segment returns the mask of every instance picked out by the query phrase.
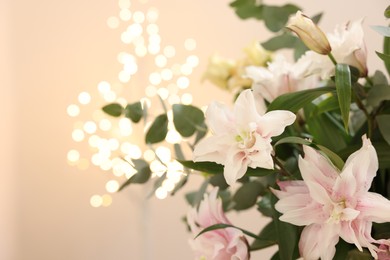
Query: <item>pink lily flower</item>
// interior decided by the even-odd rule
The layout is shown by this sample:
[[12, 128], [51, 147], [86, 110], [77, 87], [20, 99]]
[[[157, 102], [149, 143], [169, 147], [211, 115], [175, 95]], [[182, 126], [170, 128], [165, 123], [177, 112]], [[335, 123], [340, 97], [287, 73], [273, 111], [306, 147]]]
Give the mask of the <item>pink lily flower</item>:
[[291, 111], [277, 110], [266, 113], [266, 109], [264, 101], [260, 96], [256, 101], [252, 91], [248, 89], [241, 92], [235, 103], [233, 111], [231, 111], [223, 105], [216, 103], [212, 103], [208, 108], [206, 112], [206, 121], [213, 135], [203, 139], [199, 143], [195, 148], [193, 154], [193, 158], [195, 162], [204, 161], [209, 161], [224, 165], [224, 175], [226, 182], [230, 185], [234, 184], [236, 180], [242, 177], [246, 172], [248, 167], [255, 168], [260, 167], [268, 169], [274, 169], [273, 160], [271, 154], [273, 150], [271, 143], [271, 137], [279, 135], [284, 131], [285, 127], [292, 124], [295, 120], [296, 116]]
[[372, 222], [381, 223], [390, 222], [390, 201], [379, 194], [368, 191], [378, 169], [378, 161], [376, 152], [369, 139], [363, 136], [363, 147], [349, 156], [341, 173], [325, 157], [311, 147], [304, 146], [305, 158], [299, 157], [299, 167], [303, 181], [282, 181], [278, 183], [281, 190], [273, 190], [274, 194], [280, 199], [275, 206], [276, 210], [284, 214], [279, 219], [298, 226], [306, 226], [303, 230], [299, 243], [300, 254], [305, 259], [316, 259], [331, 260], [335, 253], [335, 246], [340, 238], [349, 243], [354, 244], [361, 252], [365, 246], [376, 260], [377, 258], [378, 247], [373, 244], [381, 244], [381, 241], [376, 240], [371, 237]]
[[[189, 242], [194, 251], [196, 259], [209, 260], [248, 260], [250, 256], [249, 257], [248, 243], [243, 235], [242, 231], [235, 228], [229, 228], [213, 230], [200, 235], [200, 236], [195, 239], [191, 239]], [[217, 198], [218, 188], [214, 188], [209, 195], [205, 194], [203, 201], [199, 204], [199, 209], [191, 208], [187, 215], [187, 221], [194, 236], [198, 235], [203, 229], [216, 224], [231, 224], [225, 215], [222, 208], [222, 200]]]

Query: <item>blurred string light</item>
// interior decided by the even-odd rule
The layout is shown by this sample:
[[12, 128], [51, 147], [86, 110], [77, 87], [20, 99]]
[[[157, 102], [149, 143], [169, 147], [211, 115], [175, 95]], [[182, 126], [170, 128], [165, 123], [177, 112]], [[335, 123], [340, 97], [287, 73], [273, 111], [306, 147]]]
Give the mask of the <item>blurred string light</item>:
[[[127, 45], [129, 51], [118, 52], [117, 59], [122, 66], [118, 74], [118, 83], [112, 83], [105, 81], [98, 82], [96, 95], [100, 100], [100, 104], [116, 102], [124, 106], [129, 102], [125, 98], [120, 96], [123, 87], [139, 74], [139, 66], [141, 59], [147, 58], [152, 60], [155, 67], [148, 65], [149, 72], [142, 71], [142, 81], [146, 83], [143, 88], [145, 96], [141, 100], [142, 104], [150, 109], [152, 101], [157, 95], [170, 104], [180, 103], [187, 104], [192, 104], [192, 94], [180, 92], [186, 90], [190, 85], [189, 77], [199, 63], [199, 57], [191, 53], [182, 60], [179, 60], [177, 48], [172, 45], [162, 45], [163, 42], [158, 24], [159, 12], [155, 7], [150, 7], [146, 11], [132, 10], [133, 5], [130, 0], [118, 0], [119, 10], [117, 15], [112, 16], [107, 19], [107, 26], [112, 29], [121, 29], [120, 38], [121, 42]], [[90, 205], [94, 207], [107, 207], [113, 202], [110, 193], [117, 192], [125, 178], [129, 179], [137, 172], [129, 162], [133, 159], [143, 159], [149, 163], [152, 171], [152, 178], [161, 177], [165, 172], [166, 178], [155, 192], [155, 196], [160, 199], [164, 199], [175, 187], [182, 177], [184, 171], [183, 166], [172, 158], [171, 145], [179, 142], [183, 139], [173, 126], [172, 111], [168, 111], [169, 124], [166, 139], [168, 145], [161, 145], [153, 150], [133, 144], [129, 140], [134, 133], [133, 124], [128, 118], [113, 118], [106, 115], [99, 109], [92, 112], [92, 119], [75, 122], [71, 136], [75, 143], [86, 142], [91, 152], [89, 159], [82, 157], [80, 150], [72, 149], [67, 153], [68, 163], [82, 170], [88, 169], [91, 164], [111, 174], [105, 186], [107, 194], [90, 196]], [[78, 94], [77, 103], [67, 106], [67, 114], [74, 118], [80, 117], [82, 113], [81, 108], [91, 104], [95, 95], [84, 91]], [[196, 48], [196, 41], [190, 38], [184, 40], [182, 48], [187, 52], [193, 52]], [[142, 4], [146, 4], [148, 0], [138, 0]], [[149, 122], [144, 127], [144, 132], [151, 123]]]

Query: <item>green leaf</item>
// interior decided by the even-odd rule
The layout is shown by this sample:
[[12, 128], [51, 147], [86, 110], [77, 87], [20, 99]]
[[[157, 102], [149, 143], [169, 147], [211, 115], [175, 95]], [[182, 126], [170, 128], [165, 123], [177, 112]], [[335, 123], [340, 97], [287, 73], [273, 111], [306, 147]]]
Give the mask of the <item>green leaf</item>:
[[384, 13], [384, 14], [386, 18], [390, 18], [390, 4], [386, 9]]
[[123, 112], [123, 108], [120, 104], [116, 103], [110, 103], [112, 104], [105, 105], [102, 109], [103, 111], [109, 115], [114, 117], [118, 117], [121, 116], [122, 112]]
[[125, 108], [125, 117], [129, 118], [132, 122], [137, 123], [140, 121], [143, 116], [143, 112], [141, 102], [134, 102], [136, 103], [128, 104]]
[[309, 145], [309, 147], [312, 143], [312, 142], [306, 139], [301, 138], [299, 137], [289, 136], [281, 139], [274, 145], [275, 147], [281, 144], [286, 143], [292, 143], [296, 144]]
[[274, 223], [272, 221], [266, 225], [262, 230], [258, 236], [261, 239], [258, 239], [254, 240], [252, 244], [250, 246], [250, 251], [258, 250], [266, 248], [273, 245], [277, 243], [277, 239], [275, 229]]
[[262, 184], [256, 181], [251, 181], [253, 182], [247, 182], [242, 185], [236, 192], [233, 197], [233, 201], [235, 202], [235, 206], [234, 209], [238, 211], [247, 209], [255, 205], [260, 194], [264, 192], [265, 188]]
[[188, 203], [193, 207], [197, 207], [204, 197], [209, 181], [207, 178], [202, 184], [198, 191], [192, 192], [186, 194], [185, 197]]
[[202, 111], [198, 108], [194, 106], [190, 105], [174, 104], [172, 108], [173, 112], [173, 119], [174, 125], [177, 131], [184, 137], [188, 137], [194, 134], [197, 129], [201, 127], [204, 121], [204, 115]]
[[133, 183], [140, 184], [147, 182], [150, 179], [151, 175], [151, 171], [149, 165], [145, 160], [139, 159], [135, 159], [131, 162], [135, 165], [133, 166], [137, 171], [138, 172], [131, 177], [126, 181], [126, 182], [122, 184], [118, 191], [120, 191], [127, 186]]
[[195, 145], [202, 139], [206, 136], [208, 129], [208, 128], [204, 121], [200, 126], [200, 127], [201, 128], [197, 129], [195, 137], [194, 145]]
[[386, 77], [382, 71], [376, 70], [373, 76], [372, 77], [373, 84], [374, 86], [377, 85], [388, 85], [388, 82]]
[[384, 15], [386, 18], [390, 18], [390, 6], [389, 6], [385, 9], [384, 14]]
[[390, 55], [378, 52], [377, 50], [376, 53], [380, 59], [381, 58], [385, 63], [389, 63], [390, 61]]
[[168, 130], [168, 119], [166, 114], [162, 114], [157, 117], [148, 130], [145, 137], [145, 141], [147, 144], [151, 144], [160, 142], [164, 140], [167, 134]]
[[261, 20], [262, 18], [262, 5], [257, 5], [256, 0], [237, 0], [232, 2], [231, 1], [230, 6], [234, 8], [236, 13], [239, 18], [244, 19], [253, 18]]
[[229, 228], [234, 228], [240, 230], [245, 234], [251, 237], [256, 239], [260, 239], [258, 236], [248, 231], [238, 227], [234, 226], [230, 224], [229, 224], [219, 223], [221, 224], [216, 224], [208, 227], [202, 230], [195, 238], [195, 239], [201, 235], [207, 232], [220, 229]]
[[276, 36], [272, 38], [261, 44], [265, 49], [271, 51], [275, 51], [284, 48], [295, 48], [296, 44], [296, 43], [300, 41], [297, 37], [288, 32]]
[[185, 157], [183, 152], [181, 148], [181, 145], [177, 143], [175, 143], [174, 146], [175, 155], [178, 160], [185, 160]]
[[219, 187], [219, 190], [224, 190], [230, 186], [226, 183], [226, 181], [223, 175], [224, 174], [217, 174], [210, 177], [209, 182], [212, 186], [217, 187]]
[[276, 98], [268, 107], [268, 111], [277, 110], [288, 110], [295, 113], [300, 109], [315, 99], [324, 94], [334, 91], [334, 88], [330, 87], [322, 87], [320, 88], [310, 89], [306, 90], [289, 93], [284, 94]]
[[349, 260], [369, 260], [373, 259], [370, 253], [366, 251], [361, 252], [357, 249], [356, 249], [349, 251], [347, 258]]
[[154, 195], [156, 190], [160, 187], [161, 187], [162, 184], [166, 178], [166, 172], [163, 172], [165, 173], [154, 181], [153, 188], [149, 193], [147, 197], [149, 198], [153, 196]]
[[296, 13], [299, 9], [301, 9], [296, 6], [291, 4], [286, 4], [288, 5], [280, 6], [273, 6], [263, 5], [262, 15], [265, 22], [266, 27], [272, 32], [276, 32], [282, 29], [286, 24], [288, 20], [290, 15]]
[[[277, 238], [279, 249], [279, 256], [280, 260], [289, 260], [294, 259], [294, 253], [297, 249], [296, 250], [298, 239], [298, 231], [297, 227], [293, 225], [286, 222], [280, 221], [279, 218], [282, 215], [278, 212], [274, 210], [273, 221], [275, 228], [275, 233], [277, 234]], [[272, 196], [272, 200], [273, 208], [277, 200], [278, 199], [274, 196]]]
[[313, 16], [312, 18], [311, 16], [311, 20], [316, 24], [318, 24], [320, 21], [323, 15], [323, 13], [318, 13], [318, 14]]
[[383, 36], [388, 37], [390, 37], [390, 27], [384, 26], [375, 25], [370, 27], [375, 30], [375, 31], [379, 33]]
[[331, 160], [334, 165], [335, 166], [340, 170], [342, 170], [344, 166], [344, 161], [335, 153], [326, 147], [321, 145], [316, 145], [316, 147], [317, 147]]
[[[384, 54], [386, 58], [381, 60], [384, 60], [384, 63], [387, 71], [390, 76], [390, 62], [388, 58], [390, 55], [390, 37], [384, 37], [383, 52], [383, 56]], [[378, 52], [377, 54], [379, 55]]]
[[318, 115], [323, 113], [332, 111], [340, 109], [339, 108], [339, 103], [336, 95], [330, 95], [329, 97], [317, 104], [310, 115], [310, 117], [314, 117]]
[[[178, 160], [182, 165], [190, 169], [191, 169], [203, 172], [210, 174], [223, 174], [224, 168], [224, 166], [213, 162], [198, 162], [188, 161]], [[272, 170], [261, 168], [252, 169], [254, 168], [248, 168], [246, 175], [251, 176], [266, 176], [270, 174], [278, 172], [276, 170]]]
[[190, 169], [197, 170], [195, 171], [205, 172], [211, 174], [223, 174], [223, 170], [224, 166], [213, 162], [198, 162], [178, 160], [182, 165]]
[[274, 209], [272, 207], [271, 197], [272, 195], [269, 191], [267, 194], [263, 196], [259, 202], [257, 204], [258, 208], [257, 206], [258, 211], [262, 213], [263, 215], [268, 217], [272, 217], [274, 213]]
[[348, 128], [349, 116], [351, 100], [351, 91], [352, 86], [351, 79], [351, 72], [349, 66], [346, 64], [337, 64], [336, 67], [336, 71], [335, 80], [338, 99], [341, 113], [345, 129], [348, 133]]
[[376, 120], [378, 124], [378, 127], [383, 137], [388, 144], [390, 144], [390, 115], [380, 115], [376, 117]]
[[347, 256], [349, 251], [354, 248], [351, 244], [348, 243], [341, 239], [340, 239], [336, 246], [336, 253], [334, 257], [333, 256], [333, 260], [343, 260], [348, 259]]
[[374, 85], [370, 90], [368, 93], [367, 100], [367, 104], [374, 107], [378, 106], [382, 101], [386, 100], [390, 100], [390, 86], [388, 85]]
[[313, 136], [313, 141], [318, 144], [325, 146], [333, 151], [337, 152], [345, 148], [347, 143], [346, 141], [347, 137], [346, 134], [341, 125], [338, 125], [338, 123], [332, 116], [327, 113], [323, 113], [315, 117], [312, 117], [307, 123], [309, 133]]

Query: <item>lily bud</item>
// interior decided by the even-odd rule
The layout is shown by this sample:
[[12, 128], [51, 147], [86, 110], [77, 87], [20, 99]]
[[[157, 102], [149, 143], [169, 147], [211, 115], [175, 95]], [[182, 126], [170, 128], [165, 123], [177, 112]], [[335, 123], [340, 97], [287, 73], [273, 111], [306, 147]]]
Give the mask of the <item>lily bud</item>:
[[323, 31], [308, 17], [304, 15], [301, 11], [297, 11], [296, 15], [290, 18], [288, 25], [286, 27], [297, 34], [298, 36], [304, 43], [308, 48], [320, 54], [326, 55], [331, 52], [331, 47], [327, 38]]

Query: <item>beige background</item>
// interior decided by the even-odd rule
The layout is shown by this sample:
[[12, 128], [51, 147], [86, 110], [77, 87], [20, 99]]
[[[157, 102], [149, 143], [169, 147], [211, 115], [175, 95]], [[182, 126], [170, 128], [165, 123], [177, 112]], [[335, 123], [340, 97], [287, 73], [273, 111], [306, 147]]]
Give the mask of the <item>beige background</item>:
[[[109, 29], [106, 25], [107, 18], [118, 13], [117, 1], [53, 0], [0, 0], [0, 107], [1, 111], [0, 128], [0, 259], [9, 260], [114, 260], [136, 259], [143, 260], [166, 259], [192, 259], [192, 254], [187, 244], [188, 234], [180, 219], [185, 213], [187, 208], [181, 192], [176, 197], [163, 200], [152, 199], [145, 201], [144, 196], [145, 188], [135, 187], [114, 195], [111, 207], [92, 208], [89, 204], [90, 195], [102, 193], [108, 177], [95, 167], [82, 171], [68, 165], [66, 159], [67, 151], [75, 147], [71, 135], [74, 119], [67, 117], [66, 107], [77, 100], [77, 95], [82, 91], [95, 92], [98, 81], [115, 79], [120, 68], [116, 58], [118, 52], [124, 47], [119, 40], [120, 31]], [[197, 53], [202, 63], [192, 76], [191, 90], [194, 94], [194, 104], [204, 105], [213, 99], [229, 101], [229, 96], [206, 83], [201, 84], [199, 79], [207, 61], [208, 56], [217, 51], [227, 57], [237, 58], [241, 56], [241, 48], [254, 39], [265, 40], [269, 35], [257, 21], [239, 21], [228, 6], [229, 1], [191, 0], [152, 0], [148, 2], [160, 10], [159, 24], [163, 41], [173, 45], [180, 45], [187, 36], [196, 39], [198, 43]], [[297, 3], [305, 8], [310, 16], [324, 9], [326, 13], [322, 23], [325, 31], [330, 31], [337, 23], [366, 16], [365, 27], [370, 52], [369, 63], [371, 67], [384, 68], [372, 52], [381, 49], [380, 37], [370, 29], [369, 25], [386, 24], [382, 14], [388, 0], [362, 1], [321, 1], [301, 1]], [[238, 225], [256, 231], [258, 223], [262, 221], [260, 215], [253, 211], [229, 216]], [[268, 259], [271, 253], [255, 252], [253, 259]], [[195, 178], [189, 186], [197, 187], [199, 181]], [[139, 3], [133, 0], [134, 6]]]

